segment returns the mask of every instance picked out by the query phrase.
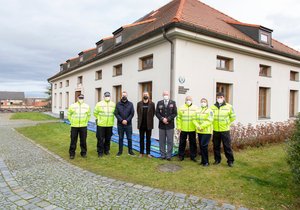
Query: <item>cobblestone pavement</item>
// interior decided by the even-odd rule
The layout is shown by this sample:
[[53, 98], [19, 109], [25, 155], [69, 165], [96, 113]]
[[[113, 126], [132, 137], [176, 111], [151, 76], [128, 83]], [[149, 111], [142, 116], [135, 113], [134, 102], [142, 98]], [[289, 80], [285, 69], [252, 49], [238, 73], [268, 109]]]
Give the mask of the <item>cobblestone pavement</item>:
[[156, 189], [149, 187], [127, 183], [94, 174], [72, 165], [55, 155], [35, 144], [33, 142], [19, 134], [12, 128], [15, 126], [34, 125], [34, 123], [27, 121], [9, 121], [7, 115], [0, 114], [0, 209], [44, 209], [48, 210], [53, 209], [57, 210], [62, 209], [153, 209], [233, 209], [243, 210], [246, 208], [237, 208], [228, 204], [220, 204], [212, 200], [202, 199], [198, 197]]

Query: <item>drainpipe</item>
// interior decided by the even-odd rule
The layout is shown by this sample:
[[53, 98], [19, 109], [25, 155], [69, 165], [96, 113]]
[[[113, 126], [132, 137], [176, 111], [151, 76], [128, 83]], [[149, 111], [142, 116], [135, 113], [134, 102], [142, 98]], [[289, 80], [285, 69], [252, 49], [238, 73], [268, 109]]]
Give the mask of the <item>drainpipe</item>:
[[171, 51], [170, 68], [170, 99], [174, 100], [175, 93], [174, 91], [175, 87], [174, 89], [174, 83], [175, 81], [173, 77], [174, 77], [174, 45], [173, 41], [169, 38], [167, 37], [166, 33], [165, 28], [161, 29], [163, 30], [163, 36], [171, 45]]

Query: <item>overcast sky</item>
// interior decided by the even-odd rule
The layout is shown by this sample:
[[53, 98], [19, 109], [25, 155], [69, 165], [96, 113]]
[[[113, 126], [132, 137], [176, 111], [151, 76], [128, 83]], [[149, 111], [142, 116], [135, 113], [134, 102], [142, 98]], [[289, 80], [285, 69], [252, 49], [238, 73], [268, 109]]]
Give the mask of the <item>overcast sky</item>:
[[[47, 84], [47, 79], [59, 71], [59, 64], [66, 61], [68, 58], [75, 57], [81, 51], [95, 46], [95, 42], [99, 41], [103, 37], [110, 36], [110, 34], [121, 26], [133, 22], [149, 12], [156, 9], [170, 1], [168, 0], [50, 0], [0, 0], [0, 91], [31, 91], [43, 92]], [[300, 51], [300, 0], [254, 0], [249, 1], [233, 0], [203, 0], [203, 2], [217, 9], [230, 16], [243, 22], [263, 25], [274, 30], [273, 35], [274, 38]]]

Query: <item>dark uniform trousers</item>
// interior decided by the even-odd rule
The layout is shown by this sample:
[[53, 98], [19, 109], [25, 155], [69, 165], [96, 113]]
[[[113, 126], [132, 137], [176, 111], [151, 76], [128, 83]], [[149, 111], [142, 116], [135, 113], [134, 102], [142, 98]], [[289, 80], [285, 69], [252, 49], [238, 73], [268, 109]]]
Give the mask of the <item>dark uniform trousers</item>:
[[97, 152], [99, 155], [105, 153], [109, 153], [110, 149], [110, 144], [112, 133], [112, 127], [105, 127], [97, 126], [97, 131], [96, 135], [97, 139]]
[[198, 134], [198, 138], [200, 147], [201, 160], [201, 164], [205, 164], [209, 163], [208, 150], [208, 146], [212, 135], [210, 134]]
[[71, 127], [71, 141], [69, 151], [70, 156], [75, 156], [75, 153], [77, 145], [78, 136], [79, 134], [80, 140], [81, 156], [82, 156], [86, 155], [87, 151], [87, 146], [86, 142], [87, 134], [87, 127]]
[[187, 132], [181, 131], [180, 136], [179, 149], [179, 153], [178, 155], [183, 158], [185, 153], [186, 144], [187, 136], [189, 140], [190, 150], [190, 157], [191, 159], [195, 159], [197, 154], [196, 136], [196, 132]]
[[216, 162], [221, 162], [221, 142], [222, 142], [226, 158], [227, 158], [227, 163], [232, 162], [234, 162], [234, 158], [231, 146], [231, 142], [230, 131], [220, 132], [213, 131], [213, 144], [214, 154], [214, 158]]
[[144, 129], [146, 128], [141, 128], [140, 130], [139, 128], [140, 140], [140, 154], [144, 154], [144, 147], [145, 149], [144, 144], [145, 144], [144, 141], [145, 141], [144, 138], [146, 133], [146, 153], [147, 155], [150, 154], [151, 140], [151, 136], [152, 130]]

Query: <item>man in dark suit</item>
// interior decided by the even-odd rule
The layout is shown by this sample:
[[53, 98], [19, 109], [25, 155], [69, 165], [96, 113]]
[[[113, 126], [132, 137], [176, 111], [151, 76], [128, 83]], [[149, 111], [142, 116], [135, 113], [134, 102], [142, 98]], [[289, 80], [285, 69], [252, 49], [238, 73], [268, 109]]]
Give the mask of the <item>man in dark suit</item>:
[[[175, 101], [170, 100], [168, 91], [164, 91], [163, 94], [163, 100], [162, 100], [157, 103], [156, 112], [156, 116], [159, 120], [159, 141], [161, 158], [162, 160], [166, 159], [169, 161], [171, 160], [173, 148], [174, 138], [174, 120], [177, 115], [177, 109]], [[166, 147], [167, 145], [167, 149], [166, 151]]]
[[150, 155], [151, 139], [151, 134], [153, 127], [153, 120], [155, 113], [155, 105], [151, 100], [148, 92], [144, 92], [142, 101], [138, 102], [137, 105], [137, 126], [139, 130], [140, 138], [140, 157], [144, 157], [144, 138], [146, 133], [146, 153], [148, 158], [149, 158], [153, 157]]

